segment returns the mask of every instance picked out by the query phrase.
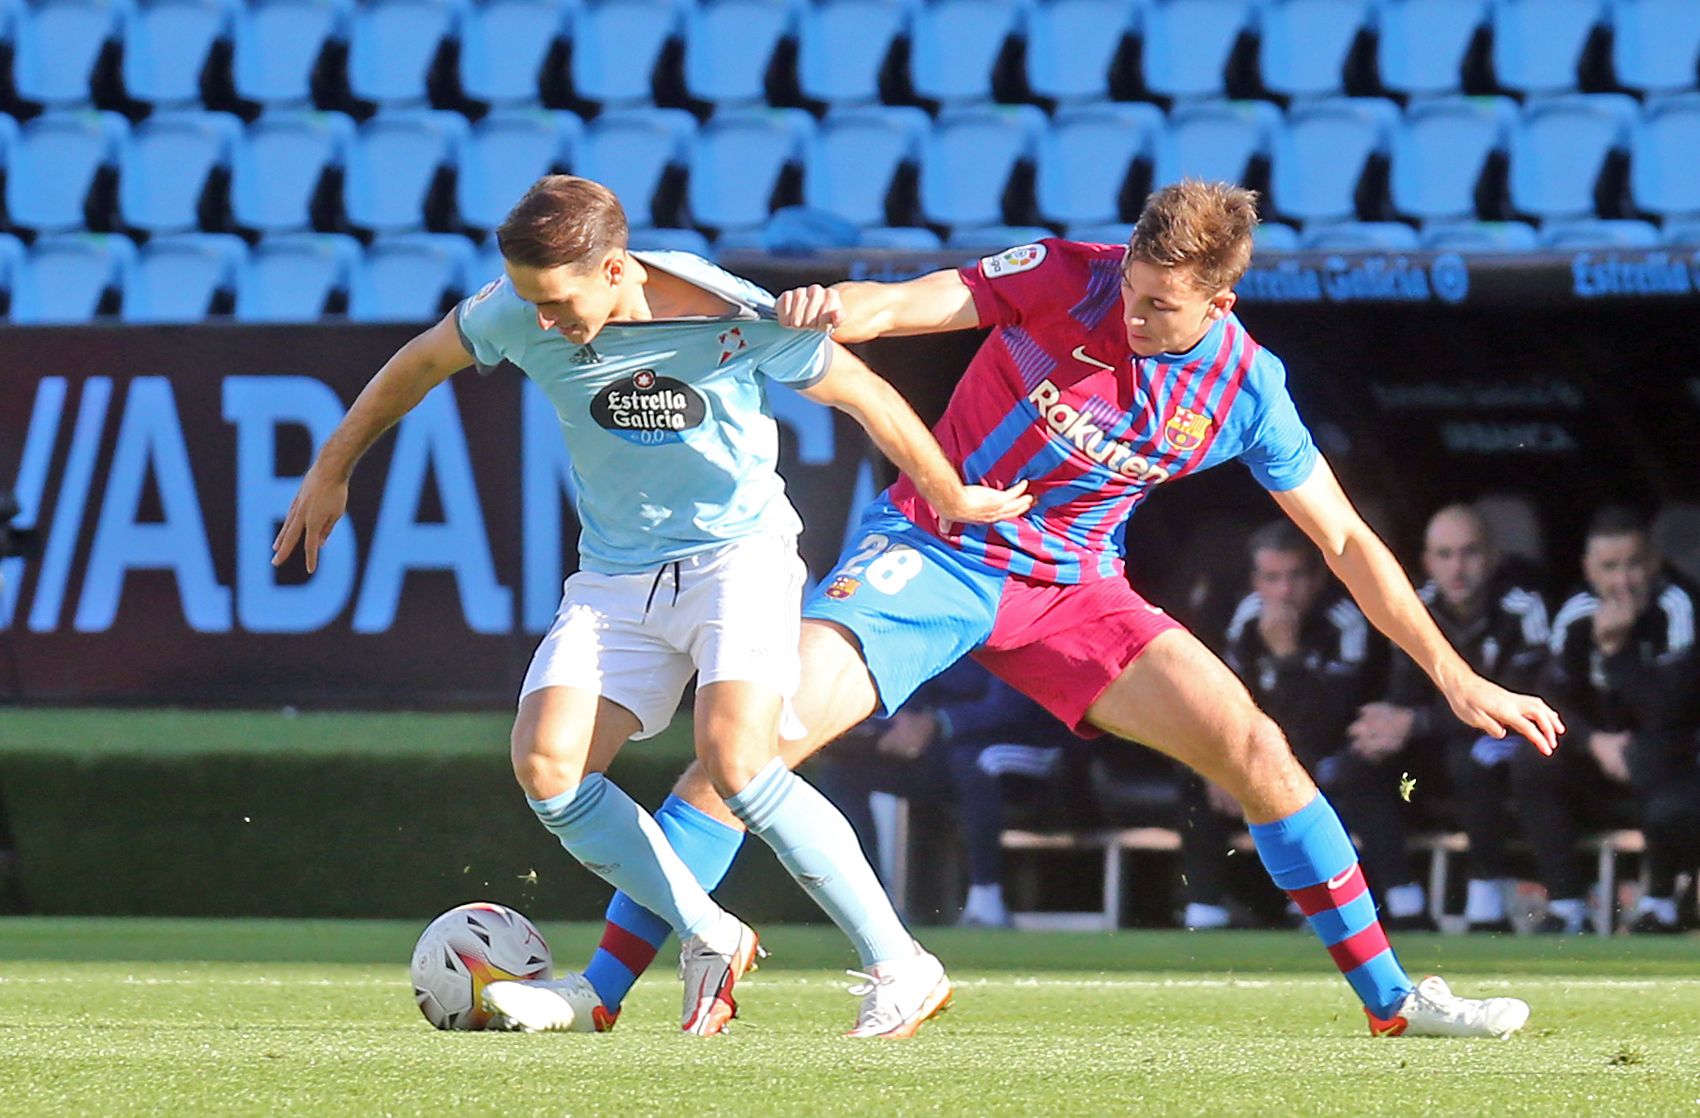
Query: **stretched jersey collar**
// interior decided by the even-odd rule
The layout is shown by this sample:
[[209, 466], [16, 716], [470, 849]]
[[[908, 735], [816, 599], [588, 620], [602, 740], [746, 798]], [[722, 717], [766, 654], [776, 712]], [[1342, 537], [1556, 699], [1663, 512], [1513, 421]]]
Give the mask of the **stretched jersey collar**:
[[1191, 349], [1177, 353], [1161, 353], [1149, 359], [1165, 365], [1191, 364], [1197, 362], [1209, 362], [1218, 355], [1227, 338], [1229, 322], [1234, 321], [1234, 316], [1230, 314], [1212, 325], [1203, 337]]
[[701, 323], [715, 321], [749, 321], [772, 316], [771, 311], [752, 303], [747, 294], [734, 289], [729, 285], [717, 282], [716, 269], [712, 271], [670, 267], [665, 258], [682, 256], [686, 259], [696, 259], [687, 254], [654, 252], [628, 249], [628, 254], [636, 258], [647, 268], [652, 268], [669, 274], [730, 303], [735, 309], [732, 314], [723, 316], [693, 316], [624, 321], [608, 324], [623, 327], [638, 327], [654, 325]]

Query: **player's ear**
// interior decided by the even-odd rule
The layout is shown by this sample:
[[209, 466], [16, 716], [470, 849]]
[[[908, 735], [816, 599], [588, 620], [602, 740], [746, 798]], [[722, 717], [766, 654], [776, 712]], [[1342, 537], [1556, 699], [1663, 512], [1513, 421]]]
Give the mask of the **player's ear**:
[[615, 249], [609, 252], [602, 262], [602, 270], [605, 278], [611, 286], [618, 286], [624, 276], [625, 270], [625, 257], [623, 251]]
[[1208, 316], [1212, 321], [1219, 321], [1225, 318], [1231, 311], [1237, 301], [1237, 292], [1231, 289], [1227, 289], [1217, 294], [1211, 298]]

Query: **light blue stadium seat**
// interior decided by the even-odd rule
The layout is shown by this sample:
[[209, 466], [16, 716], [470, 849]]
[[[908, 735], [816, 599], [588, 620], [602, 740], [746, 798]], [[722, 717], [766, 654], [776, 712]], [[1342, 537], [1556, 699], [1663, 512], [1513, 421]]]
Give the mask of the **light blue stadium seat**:
[[1299, 251], [1301, 243], [1298, 231], [1291, 226], [1275, 222], [1260, 222], [1254, 230], [1254, 256], [1258, 253], [1282, 253]]
[[1382, 222], [1348, 222], [1320, 227], [1303, 235], [1301, 243], [1304, 250], [1315, 252], [1390, 252], [1413, 251], [1419, 248], [1419, 241], [1416, 231], [1409, 226], [1398, 223]]
[[428, 100], [427, 78], [443, 44], [457, 36], [465, 0], [380, 0], [356, 6], [350, 25], [348, 84], [355, 97], [384, 106], [424, 106]]
[[18, 238], [9, 234], [0, 234], [0, 298], [4, 299], [6, 311], [0, 318], [9, 318], [16, 288], [21, 273], [26, 252], [25, 246]]
[[969, 229], [954, 230], [946, 239], [945, 247], [949, 249], [991, 254], [1008, 248], [1036, 242], [1056, 235], [1046, 227], [994, 225]]
[[472, 243], [455, 234], [412, 233], [380, 237], [369, 246], [353, 274], [349, 297], [349, 319], [364, 322], [430, 322], [442, 317], [446, 303], [467, 291], [468, 274], [475, 260]]
[[1369, 98], [1341, 98], [1293, 106], [1276, 138], [1272, 158], [1271, 196], [1277, 212], [1304, 223], [1349, 220], [1356, 214], [1356, 192], [1371, 157], [1385, 154], [1399, 112], [1392, 102]]
[[1585, 217], [1594, 214], [1596, 185], [1609, 153], [1625, 148], [1636, 113], [1636, 102], [1622, 94], [1573, 94], [1527, 103], [1512, 133], [1510, 152], [1510, 198], [1515, 211], [1547, 218]]
[[128, 96], [153, 105], [183, 107], [198, 105], [201, 100], [201, 75], [214, 44], [230, 37], [236, 5], [234, 0], [149, 0], [130, 9], [123, 20], [123, 47], [122, 80]]
[[250, 125], [237, 141], [232, 159], [231, 210], [238, 226], [267, 233], [309, 230], [313, 224], [312, 205], [327, 170], [345, 167], [355, 134], [354, 123], [342, 113], [301, 110], [279, 110], [267, 113]]
[[919, 96], [944, 103], [966, 103], [991, 100], [993, 71], [1008, 37], [1022, 33], [1023, 7], [1021, 0], [922, 0], [915, 12], [910, 72], [912, 86]]
[[718, 113], [701, 127], [690, 154], [688, 197], [691, 216], [697, 224], [723, 230], [756, 228], [768, 219], [773, 191], [787, 165], [801, 165], [805, 144], [814, 131], [812, 118], [800, 109], [733, 109]]
[[918, 227], [877, 227], [862, 231], [862, 248], [892, 251], [923, 252], [937, 251], [943, 247], [941, 239], [931, 230]]
[[1604, 16], [1604, 0], [1492, 0], [1491, 18], [1494, 32], [1492, 58], [1494, 73], [1500, 85], [1523, 94], [1558, 94], [1578, 88], [1578, 67], [1591, 35]]
[[1123, 217], [1119, 203], [1136, 159], [1151, 159], [1165, 123], [1162, 114], [1151, 104], [1109, 103], [1059, 110], [1039, 143], [1036, 188], [1039, 213], [1044, 220], [1061, 224], [1115, 223]]
[[895, 41], [909, 29], [913, 0], [820, 0], [804, 7], [800, 17], [798, 71], [799, 85], [804, 96], [831, 104], [865, 104], [879, 101], [879, 75]]
[[570, 112], [539, 109], [505, 109], [490, 114], [474, 125], [462, 156], [457, 184], [457, 208], [464, 223], [478, 229], [493, 229], [533, 183], [544, 175], [569, 169], [583, 128], [579, 118]]
[[574, 21], [574, 47], [571, 64], [574, 89], [579, 97], [609, 106], [637, 106], [652, 101], [654, 70], [665, 46], [681, 33], [681, 14], [674, 0], [590, 0], [578, 11]]
[[42, 104], [49, 108], [89, 104], [91, 78], [105, 43], [119, 37], [124, 17], [130, 7], [129, 0], [47, 0], [22, 7], [17, 16], [14, 79], [17, 93], [23, 100]]
[[635, 109], [605, 113], [595, 118], [586, 128], [577, 159], [576, 172], [605, 185], [620, 198], [633, 229], [656, 224], [655, 201], [669, 170], [685, 166], [697, 126], [691, 114], [677, 109]]
[[695, 229], [650, 227], [646, 229], [634, 230], [631, 234], [631, 247], [638, 250], [687, 252], [713, 260], [715, 253], [713, 247], [705, 235]]
[[1518, 113], [1514, 104], [1506, 98], [1453, 97], [1413, 102], [1394, 129], [1391, 148], [1390, 194], [1396, 212], [1425, 220], [1463, 220], [1476, 214], [1476, 190], [1491, 154], [1505, 151]]
[[39, 232], [58, 232], [83, 228], [89, 191], [101, 169], [116, 167], [119, 149], [129, 132], [127, 122], [115, 113], [84, 110], [67, 110], [45, 114], [24, 124], [11, 152], [6, 185], [6, 206], [11, 222], [18, 227]]
[[1648, 100], [1633, 130], [1631, 145], [1631, 194], [1638, 209], [1660, 215], [1700, 215], [1700, 94], [1688, 93]]
[[474, 257], [468, 268], [468, 292], [475, 292], [492, 281], [505, 276], [503, 260], [496, 238], [493, 234], [486, 238], [483, 244], [476, 246]]
[[1258, 101], [1214, 101], [1177, 105], [1169, 114], [1167, 127], [1158, 142], [1153, 175], [1153, 190], [1189, 177], [1212, 181], [1245, 182], [1249, 163], [1256, 157], [1268, 155], [1282, 115], [1274, 105]]
[[1029, 87], [1039, 96], [1063, 102], [1106, 99], [1109, 95], [1110, 71], [1125, 37], [1137, 29], [1142, 3], [1125, 0], [1041, 0], [1029, 9], [1026, 66]]
[[326, 311], [327, 301], [336, 293], [347, 294], [354, 269], [361, 256], [360, 244], [347, 235], [302, 233], [267, 236], [253, 249], [239, 270], [236, 293], [235, 318], [245, 322], [306, 322], [318, 320]]
[[1226, 93], [1226, 68], [1237, 39], [1250, 25], [1255, 5], [1252, 0], [1151, 0], [1144, 17], [1143, 62], [1145, 85], [1160, 96], [1180, 98], [1213, 98]]
[[240, 8], [236, 16], [233, 61], [234, 86], [239, 96], [266, 105], [307, 105], [311, 100], [311, 80], [316, 66], [328, 43], [345, 39], [350, 0], [257, 0]]
[[240, 120], [231, 114], [193, 110], [174, 110], [156, 113], [139, 123], [120, 147], [118, 208], [122, 222], [129, 227], [155, 233], [191, 231], [199, 227], [202, 195], [215, 171], [228, 170], [234, 148], [243, 131]]
[[467, 139], [467, 118], [455, 112], [414, 109], [383, 112], [360, 126], [350, 153], [344, 187], [345, 214], [354, 226], [380, 233], [396, 233], [423, 229], [426, 219], [425, 208], [439, 171], [458, 163]]
[[8, 114], [0, 113], [0, 168], [10, 167], [13, 153], [18, 144], [20, 132], [17, 120]]
[[1544, 248], [1560, 251], [1587, 249], [1620, 248], [1638, 249], [1657, 247], [1660, 241], [1659, 231], [1650, 223], [1632, 220], [1584, 220], [1550, 223], [1541, 230], [1541, 243]]
[[692, 97], [717, 105], [759, 105], [765, 102], [767, 72], [780, 42], [796, 35], [797, 12], [795, 0], [703, 0], [690, 9], [685, 22], [684, 73], [686, 90]]
[[134, 243], [124, 236], [78, 233], [43, 237], [31, 246], [19, 273], [12, 306], [12, 321], [22, 324], [83, 323], [94, 319], [109, 291], [121, 297], [125, 274], [135, 261]]
[[870, 106], [836, 109], [829, 112], [805, 147], [804, 201], [810, 207], [829, 212], [861, 226], [881, 226], [888, 220], [886, 201], [898, 171], [906, 164], [918, 165], [922, 143], [931, 124], [924, 111], [911, 107]]
[[137, 257], [125, 274], [121, 320], [130, 323], [175, 323], [198, 322], [207, 318], [219, 293], [233, 293], [239, 268], [247, 256], [247, 245], [238, 237], [227, 234], [183, 234], [153, 238], [138, 250]]
[[717, 252], [743, 252], [769, 254], [773, 253], [765, 229], [760, 228], [723, 231], [715, 239], [713, 243]]
[[1462, 68], [1474, 37], [1487, 20], [1487, 0], [1378, 0], [1375, 16], [1378, 24], [1377, 69], [1381, 84], [1393, 92], [1421, 96], [1455, 93], [1462, 89]]
[[1114, 244], [1126, 244], [1131, 238], [1134, 227], [1132, 223], [1112, 223], [1071, 225], [1065, 229], [1065, 236], [1071, 240], [1091, 243]]
[[1614, 74], [1622, 85], [1641, 92], [1669, 92], [1694, 89], [1700, 82], [1700, 4], [1689, 0], [1611, 0], [1610, 16], [1614, 32], [1612, 54]]
[[492, 0], [470, 5], [464, 13], [461, 28], [458, 68], [461, 90], [473, 100], [499, 106], [521, 106], [538, 101], [543, 68], [556, 42], [570, 34], [571, 0]]
[[1700, 219], [1668, 223], [1663, 229], [1663, 239], [1665, 244], [1680, 247], [1700, 248]]
[[1265, 0], [1260, 13], [1261, 38], [1260, 71], [1264, 86], [1278, 94], [1295, 97], [1335, 96], [1343, 93], [1345, 63], [1368, 17], [1368, 0]]
[[920, 173], [920, 199], [922, 214], [929, 223], [966, 227], [995, 225], [1003, 222], [1003, 194], [1018, 162], [1035, 158], [1039, 139], [1046, 126], [1046, 117], [1034, 106], [987, 106], [941, 111], [924, 143]]
[[1521, 222], [1454, 222], [1425, 227], [1422, 236], [1423, 247], [1432, 251], [1451, 251], [1471, 253], [1511, 253], [1532, 251], [1538, 247], [1537, 233], [1532, 226]]

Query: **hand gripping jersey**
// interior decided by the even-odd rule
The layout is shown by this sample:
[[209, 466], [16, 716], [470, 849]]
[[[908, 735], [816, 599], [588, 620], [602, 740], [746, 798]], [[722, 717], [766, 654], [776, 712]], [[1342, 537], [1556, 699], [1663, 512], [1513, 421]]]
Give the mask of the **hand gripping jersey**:
[[1288, 394], [1282, 362], [1258, 345], [1233, 315], [1217, 323], [1191, 351], [1136, 359], [1126, 339], [1120, 291], [1125, 247], [1048, 240], [987, 258], [960, 273], [972, 293], [981, 325], [992, 329], [960, 382], [934, 434], [967, 481], [1005, 487], [1026, 478], [1036, 503], [1021, 520], [986, 526], [942, 525], [908, 478], [900, 478], [887, 495], [909, 519], [996, 569], [1044, 583], [1068, 584], [1120, 575], [1124, 523], [1155, 485], [1239, 457], [1268, 490], [1289, 490], [1308, 478], [1318, 453]]
[[777, 472], [778, 436], [767, 394], [770, 379], [801, 389], [826, 375], [831, 344], [821, 332], [788, 329], [774, 322], [771, 294], [692, 255], [678, 252], [632, 253], [644, 266], [669, 272], [733, 303], [732, 317], [610, 323], [585, 347], [538, 325], [535, 307], [519, 298], [504, 276], [460, 304], [454, 315], [464, 344], [482, 368], [509, 361], [540, 386], [554, 405], [569, 449], [583, 568], [606, 574], [635, 573], [757, 533], [795, 536], [802, 527]]

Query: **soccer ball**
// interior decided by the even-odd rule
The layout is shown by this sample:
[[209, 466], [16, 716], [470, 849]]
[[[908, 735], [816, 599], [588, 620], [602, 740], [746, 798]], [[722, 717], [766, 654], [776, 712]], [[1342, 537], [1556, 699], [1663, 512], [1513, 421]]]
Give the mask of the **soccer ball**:
[[440, 915], [427, 926], [414, 948], [410, 970], [416, 1001], [427, 1020], [438, 1029], [465, 1031], [485, 1029], [491, 1017], [482, 1004], [483, 988], [492, 982], [521, 979], [547, 979], [552, 977], [552, 957], [547, 944], [535, 926], [523, 915], [498, 903], [476, 902], [459, 906]]

